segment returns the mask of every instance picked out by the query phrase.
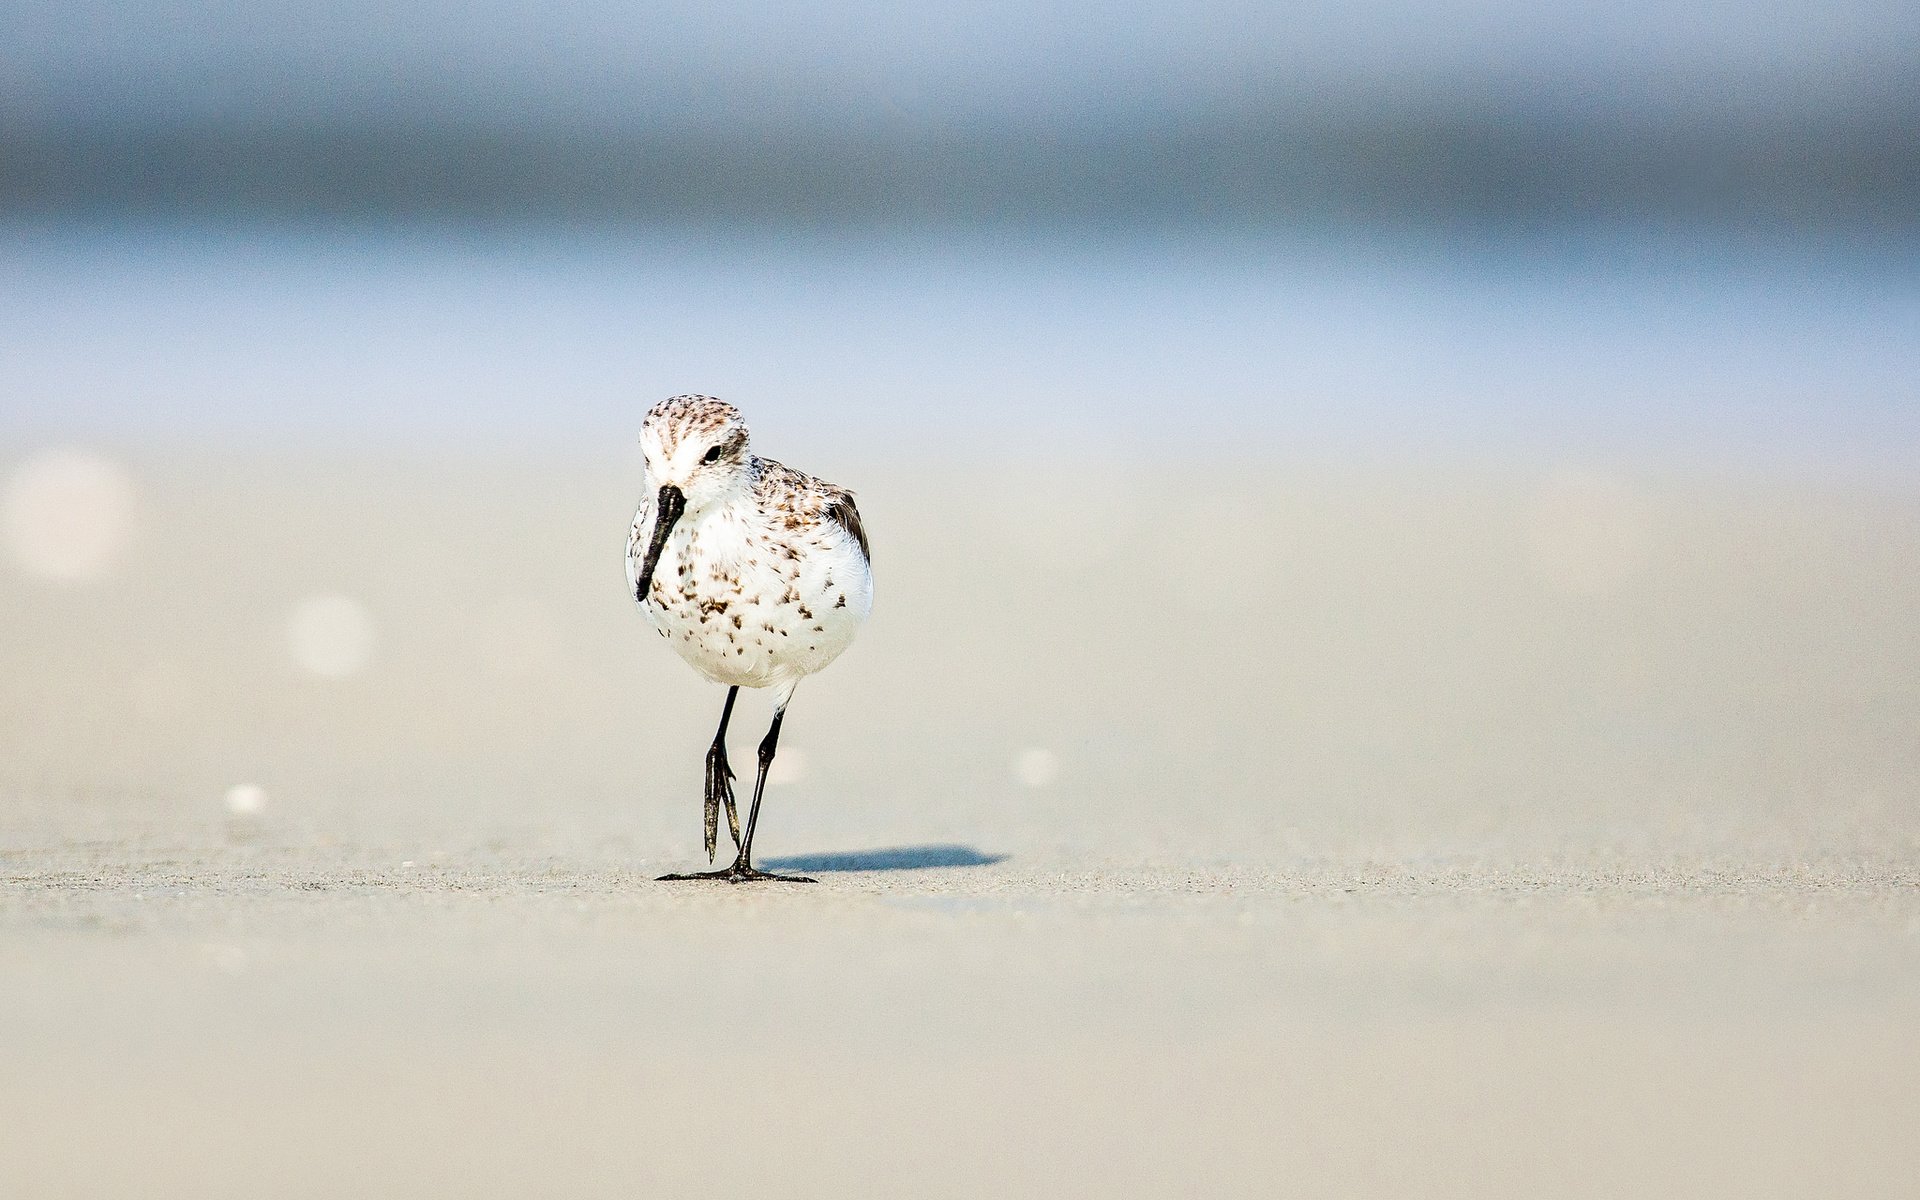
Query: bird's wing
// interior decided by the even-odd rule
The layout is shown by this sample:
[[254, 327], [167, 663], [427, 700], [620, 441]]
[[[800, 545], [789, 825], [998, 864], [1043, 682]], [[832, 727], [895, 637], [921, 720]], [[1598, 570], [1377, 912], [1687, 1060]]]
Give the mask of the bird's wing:
[[826, 507], [826, 515], [841, 526], [858, 544], [864, 558], [871, 562], [870, 545], [851, 493], [842, 491]]

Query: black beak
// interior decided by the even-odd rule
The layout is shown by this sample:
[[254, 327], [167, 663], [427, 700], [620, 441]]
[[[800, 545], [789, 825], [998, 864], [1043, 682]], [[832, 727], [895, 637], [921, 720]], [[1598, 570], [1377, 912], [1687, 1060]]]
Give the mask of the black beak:
[[652, 537], [636, 585], [636, 600], [643, 604], [647, 602], [648, 593], [658, 560], [672, 528], [684, 511], [685, 497], [678, 488], [670, 485], [661, 488], [658, 494]]

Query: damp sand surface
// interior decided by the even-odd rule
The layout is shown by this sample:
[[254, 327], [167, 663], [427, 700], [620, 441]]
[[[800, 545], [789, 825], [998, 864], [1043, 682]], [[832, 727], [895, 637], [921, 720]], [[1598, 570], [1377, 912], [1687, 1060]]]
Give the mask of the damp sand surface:
[[[454, 1197], [775, 1192], [795, 1196], [1787, 1196], [1908, 1193], [1920, 1157], [1920, 589], [1920, 497], [1891, 484], [1574, 471], [1209, 467], [1204, 495], [1143, 503], [1134, 466], [901, 472], [866, 462], [804, 464], [859, 486], [879, 574], [874, 622], [842, 662], [798, 692], [759, 829], [764, 865], [814, 874], [813, 886], [663, 885], [653, 876], [698, 865], [700, 761], [721, 699], [660, 646], [620, 592], [629, 463], [404, 464], [360, 459], [130, 456], [138, 566], [91, 586], [0, 576], [0, 1192], [8, 1197]], [[746, 766], [766, 712], [747, 698], [735, 716], [735, 766]]]

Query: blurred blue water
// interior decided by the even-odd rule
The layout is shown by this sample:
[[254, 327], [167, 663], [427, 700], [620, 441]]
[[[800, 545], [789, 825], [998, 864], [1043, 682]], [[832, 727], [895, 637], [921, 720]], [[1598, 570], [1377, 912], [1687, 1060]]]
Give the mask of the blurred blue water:
[[1765, 120], [1769, 103], [1849, 96], [1912, 70], [1920, 36], [1913, 5], [1895, 0], [1777, 0], [1764, 6], [1667, 4], [1654, 0], [1572, 0], [1551, 6], [1517, 0], [1393, 0], [1362, 6], [1315, 0], [1282, 6], [1235, 0], [1078, 0], [1041, 6], [998, 0], [959, 0], [929, 12], [874, 0], [836, 0], [804, 7], [758, 0], [719, 7], [687, 0], [661, 0], [642, 6], [591, 0], [558, 7], [519, 0], [417, 0], [403, 9], [375, 0], [195, 5], [172, 0], [0, 0], [0, 112], [102, 118], [119, 125], [293, 112], [304, 118], [403, 110], [467, 121], [605, 126], [675, 117], [700, 121], [950, 124], [999, 119], [1050, 125], [1195, 106], [1219, 109], [1274, 93], [1309, 104], [1344, 90], [1372, 94], [1487, 87], [1555, 94], [1579, 109], [1657, 105], [1738, 110]]
[[889, 235], [848, 237], [544, 228], [256, 228], [65, 224], [0, 228], [0, 437], [13, 444], [68, 441], [568, 450], [630, 440], [644, 407], [666, 394], [697, 389], [734, 399], [796, 455], [838, 439], [867, 450], [1020, 457], [1147, 447], [1185, 453], [1626, 458], [1716, 464], [1805, 464], [1909, 473], [1920, 463], [1920, 254], [1912, 245], [1751, 243], [1616, 231], [1393, 241], [1377, 237]]

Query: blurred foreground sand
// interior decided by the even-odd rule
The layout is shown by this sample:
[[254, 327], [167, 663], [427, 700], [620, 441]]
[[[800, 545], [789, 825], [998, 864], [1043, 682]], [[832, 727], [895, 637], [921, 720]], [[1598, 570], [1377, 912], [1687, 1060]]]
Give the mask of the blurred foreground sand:
[[[701, 755], [721, 698], [656, 643], [623, 594], [620, 555], [636, 479], [629, 463], [505, 464], [135, 458], [132, 540], [107, 580], [78, 585], [0, 573], [0, 1196], [526, 1196], [772, 1190], [788, 1195], [1911, 1195], [1920, 1125], [1920, 497], [1901, 487], [1503, 472], [1141, 467], [935, 469], [804, 461], [860, 490], [880, 577], [875, 621], [844, 660], [798, 693], [784, 739], [796, 775], [769, 792], [761, 852], [823, 869], [814, 889], [684, 890], [651, 881], [696, 859]], [[288, 629], [313, 598], [344, 597], [371, 637], [328, 659]], [[736, 765], [748, 763], [766, 711], [748, 704], [735, 724]], [[258, 812], [229, 811], [234, 786], [258, 786]], [[848, 851], [892, 870], [839, 870]]]

